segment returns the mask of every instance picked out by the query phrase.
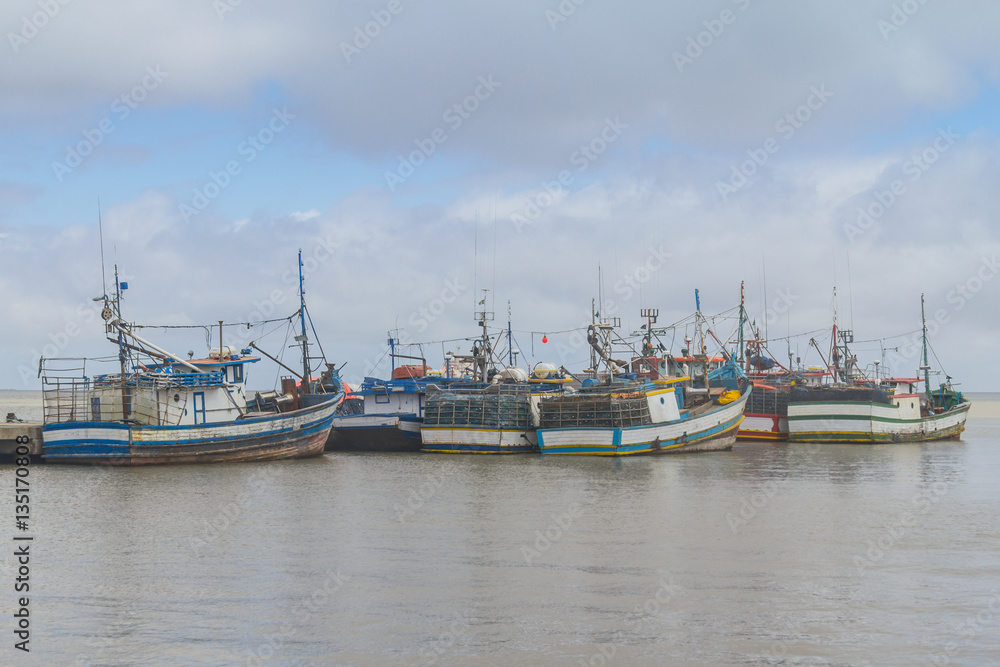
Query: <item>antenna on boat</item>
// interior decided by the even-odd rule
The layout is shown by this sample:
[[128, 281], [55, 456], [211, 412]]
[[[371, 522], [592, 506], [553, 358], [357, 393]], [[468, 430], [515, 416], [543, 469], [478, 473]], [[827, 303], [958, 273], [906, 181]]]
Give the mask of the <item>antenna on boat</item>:
[[853, 329], [853, 288], [851, 274], [850, 254], [848, 250], [847, 255], [848, 284], [849, 290], [848, 298], [849, 300], [849, 322], [852, 331]]
[[100, 199], [98, 198], [99, 231], [100, 246], [101, 254], [102, 284], [102, 294], [106, 304], [107, 300], [106, 278], [105, 267], [105, 262], [103, 240], [103, 227], [101, 213]]

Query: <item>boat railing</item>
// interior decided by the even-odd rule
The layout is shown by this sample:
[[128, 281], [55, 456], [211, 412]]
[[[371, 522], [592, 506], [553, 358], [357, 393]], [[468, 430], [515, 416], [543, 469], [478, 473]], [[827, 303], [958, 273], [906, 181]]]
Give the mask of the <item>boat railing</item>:
[[92, 383], [85, 379], [43, 376], [43, 422], [48, 423], [58, 423], [74, 421], [92, 421]]
[[163, 388], [191, 388], [214, 387], [222, 386], [225, 381], [225, 373], [218, 372], [182, 373], [138, 373], [134, 376], [136, 383], [140, 386]]
[[187, 404], [187, 392], [170, 393], [169, 389], [178, 386], [152, 378], [127, 376], [124, 382], [120, 375], [101, 375], [91, 379], [84, 377], [43, 376], [43, 419], [45, 423], [87, 422], [98, 421], [121, 421], [126, 420], [149, 425], [176, 425], [180, 422]]
[[[125, 381], [127, 385], [150, 389], [179, 388], [195, 388], [224, 386], [225, 376], [223, 372], [218, 372], [186, 373], [141, 372], [125, 375]], [[120, 386], [122, 376], [118, 374], [103, 374], [94, 376], [93, 381], [95, 387]]]

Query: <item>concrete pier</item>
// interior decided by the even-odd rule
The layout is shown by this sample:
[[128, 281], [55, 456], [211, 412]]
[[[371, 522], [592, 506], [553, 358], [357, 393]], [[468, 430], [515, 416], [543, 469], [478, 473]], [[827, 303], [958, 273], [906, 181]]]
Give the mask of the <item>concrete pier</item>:
[[0, 460], [7, 460], [15, 455], [18, 446], [17, 439], [20, 435], [28, 438], [27, 446], [32, 457], [40, 457], [42, 453], [42, 422], [28, 422], [14, 421], [12, 422], [0, 422]]

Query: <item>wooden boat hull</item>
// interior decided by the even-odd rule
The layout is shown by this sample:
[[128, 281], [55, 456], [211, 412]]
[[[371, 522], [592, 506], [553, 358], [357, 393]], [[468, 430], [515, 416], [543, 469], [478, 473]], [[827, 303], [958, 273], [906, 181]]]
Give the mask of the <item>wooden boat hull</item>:
[[896, 406], [859, 401], [827, 402], [812, 402], [790, 403], [788, 409], [789, 442], [828, 442], [873, 443], [918, 442], [958, 438], [964, 429], [970, 403], [963, 403], [946, 412], [921, 418], [905, 419], [898, 417], [899, 411]]
[[497, 454], [534, 453], [539, 452], [537, 436], [535, 430], [525, 431], [500, 429], [489, 427], [463, 426], [421, 427], [422, 451], [432, 453]]
[[542, 454], [616, 456], [662, 454], [702, 451], [722, 451], [731, 449], [736, 440], [738, 429], [744, 418], [743, 411], [749, 392], [745, 392], [738, 400], [689, 419], [657, 424], [620, 428], [598, 427], [569, 427], [538, 430], [538, 443]]
[[333, 400], [296, 411], [215, 424], [202, 424], [194, 426], [152, 426], [118, 422], [69, 422], [49, 424], [43, 427], [43, 458], [50, 463], [79, 463], [129, 466], [141, 465], [266, 461], [321, 456], [328, 437], [337, 405]]
[[407, 414], [392, 414], [376, 415], [360, 414], [336, 417], [325, 448], [329, 452], [420, 452], [422, 445], [420, 430], [421, 419], [415, 415]]

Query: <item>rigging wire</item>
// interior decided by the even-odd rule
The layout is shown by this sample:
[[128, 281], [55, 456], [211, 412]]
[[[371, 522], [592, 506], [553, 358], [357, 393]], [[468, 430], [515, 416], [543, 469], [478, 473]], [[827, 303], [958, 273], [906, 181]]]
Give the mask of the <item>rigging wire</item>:
[[[130, 325], [130, 329], [202, 329], [220, 326], [216, 323], [209, 325], [148, 325], [134, 324]], [[270, 323], [289, 321], [298, 315], [298, 311], [286, 317], [263, 320], [252, 322], [246, 322], [224, 323], [223, 327], [233, 327], [240, 326], [247, 327]]]

